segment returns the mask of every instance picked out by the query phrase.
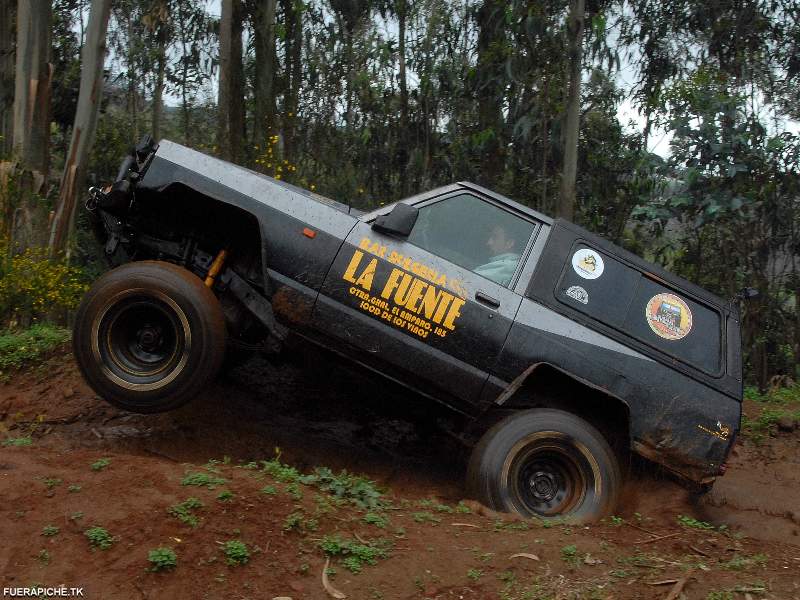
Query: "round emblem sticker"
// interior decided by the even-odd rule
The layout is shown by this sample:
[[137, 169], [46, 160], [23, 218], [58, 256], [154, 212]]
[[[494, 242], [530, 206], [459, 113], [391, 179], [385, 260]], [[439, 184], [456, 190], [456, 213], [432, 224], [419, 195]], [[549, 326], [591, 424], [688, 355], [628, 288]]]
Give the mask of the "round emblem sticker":
[[599, 253], [589, 248], [583, 248], [575, 252], [572, 258], [572, 266], [576, 273], [581, 277], [587, 279], [595, 279], [601, 276], [604, 270], [604, 265], [603, 260]]
[[674, 294], [663, 293], [652, 297], [646, 305], [645, 313], [649, 325], [655, 334], [665, 339], [672, 340], [683, 339], [692, 329], [692, 314], [686, 302]]

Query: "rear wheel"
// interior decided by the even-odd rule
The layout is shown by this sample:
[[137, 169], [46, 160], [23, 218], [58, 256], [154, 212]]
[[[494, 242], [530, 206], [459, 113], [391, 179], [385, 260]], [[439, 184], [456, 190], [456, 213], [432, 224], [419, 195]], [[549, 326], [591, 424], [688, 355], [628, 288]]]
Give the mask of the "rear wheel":
[[150, 413], [173, 409], [190, 400], [217, 374], [225, 354], [225, 322], [218, 300], [200, 279], [185, 269], [169, 263], [157, 261], [143, 261], [125, 264], [105, 274], [92, 286], [79, 307], [74, 328], [73, 347], [78, 364], [86, 380], [97, 393], [112, 404], [131, 412]]
[[616, 456], [604, 438], [592, 425], [571, 413], [554, 409], [532, 409], [516, 413], [499, 422], [484, 435], [473, 451], [468, 470], [467, 482], [471, 492], [478, 500], [495, 510], [545, 518], [568, 517], [580, 521], [593, 521], [608, 515], [616, 505], [623, 479]]

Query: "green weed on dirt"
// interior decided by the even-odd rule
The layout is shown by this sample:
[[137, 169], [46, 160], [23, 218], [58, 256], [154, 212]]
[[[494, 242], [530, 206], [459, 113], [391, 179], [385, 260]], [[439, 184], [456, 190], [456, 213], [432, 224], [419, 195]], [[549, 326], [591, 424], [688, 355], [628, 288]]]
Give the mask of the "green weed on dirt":
[[150, 570], [154, 572], [174, 569], [177, 565], [177, 557], [175, 553], [171, 548], [165, 547], [159, 547], [149, 551], [148, 556], [148, 560], [152, 566]]
[[329, 556], [342, 558], [342, 565], [353, 573], [360, 573], [364, 565], [376, 565], [378, 559], [388, 558], [388, 549], [386, 542], [380, 541], [376, 543], [365, 544], [343, 538], [339, 534], [331, 536], [326, 535], [319, 543], [319, 547]]
[[36, 324], [26, 330], [20, 331], [9, 331], [0, 333], [0, 381], [8, 378], [12, 372], [39, 362], [48, 356], [55, 350], [70, 339], [70, 333], [67, 329], [47, 324]]
[[108, 531], [101, 527], [96, 526], [86, 530], [84, 534], [87, 538], [93, 550], [99, 549], [104, 550], [108, 549], [113, 545], [114, 539]]
[[185, 524], [195, 527], [199, 524], [199, 518], [195, 515], [194, 510], [203, 507], [203, 503], [196, 498], [191, 497], [182, 502], [172, 506], [167, 509], [168, 514], [172, 515]]

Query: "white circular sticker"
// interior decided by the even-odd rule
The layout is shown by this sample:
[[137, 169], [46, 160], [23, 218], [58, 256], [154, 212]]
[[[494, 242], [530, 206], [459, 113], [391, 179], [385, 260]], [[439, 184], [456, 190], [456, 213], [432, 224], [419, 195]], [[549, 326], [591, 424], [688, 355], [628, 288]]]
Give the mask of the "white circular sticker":
[[601, 255], [597, 252], [588, 248], [583, 248], [575, 252], [572, 258], [572, 266], [576, 273], [581, 277], [587, 279], [595, 279], [601, 276], [604, 270], [604, 264]]

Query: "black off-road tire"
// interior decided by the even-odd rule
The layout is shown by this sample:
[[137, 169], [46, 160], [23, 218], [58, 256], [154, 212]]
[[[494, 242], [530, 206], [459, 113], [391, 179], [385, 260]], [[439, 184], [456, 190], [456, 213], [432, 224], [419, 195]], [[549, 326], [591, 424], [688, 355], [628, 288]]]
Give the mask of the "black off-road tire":
[[174, 409], [190, 400], [216, 376], [224, 359], [226, 334], [224, 315], [216, 297], [201, 279], [185, 269], [170, 263], [158, 261], [141, 261], [124, 264], [101, 276], [86, 294], [77, 312], [73, 335], [73, 351], [83, 376], [95, 392], [110, 403], [125, 410], [140, 413], [155, 413]]
[[565, 518], [578, 522], [596, 521], [610, 514], [616, 506], [622, 485], [622, 476], [616, 455], [600, 432], [587, 422], [571, 413], [555, 409], [542, 408], [520, 411], [502, 420], [484, 434], [472, 453], [467, 474], [467, 488], [477, 500], [494, 510], [502, 512], [514, 512], [526, 517], [536, 516], [544, 519]]

